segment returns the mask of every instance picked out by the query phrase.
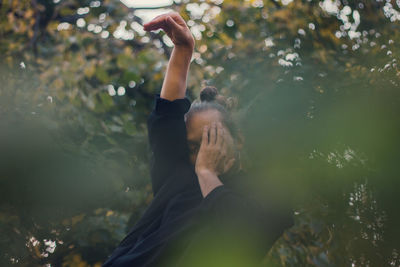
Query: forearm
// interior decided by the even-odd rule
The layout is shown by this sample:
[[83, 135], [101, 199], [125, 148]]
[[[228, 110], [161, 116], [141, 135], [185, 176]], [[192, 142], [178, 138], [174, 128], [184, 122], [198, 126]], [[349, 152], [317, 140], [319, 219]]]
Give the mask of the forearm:
[[187, 77], [193, 52], [193, 48], [189, 47], [175, 46], [173, 49], [167, 68], [166, 75], [164, 79], [160, 95], [161, 98], [167, 99], [172, 101], [173, 100], [185, 97], [187, 84]]
[[207, 170], [202, 170], [197, 172], [198, 179], [202, 194], [204, 198], [212, 191], [217, 187], [223, 185], [223, 183], [221, 182], [216, 174]]

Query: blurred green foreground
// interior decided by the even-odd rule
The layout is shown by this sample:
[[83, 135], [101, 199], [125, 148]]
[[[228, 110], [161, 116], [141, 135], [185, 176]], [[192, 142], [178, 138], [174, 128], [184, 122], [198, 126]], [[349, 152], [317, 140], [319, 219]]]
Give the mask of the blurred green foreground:
[[[294, 206], [296, 225], [288, 230], [265, 257], [264, 266], [400, 266], [400, 193], [400, 85], [400, 1], [266, 0], [207, 0], [203, 1], [177, 1], [171, 7], [185, 18], [197, 41], [188, 83], [189, 97], [193, 101], [203, 85], [215, 85], [223, 94], [238, 97], [240, 109], [237, 116], [246, 139], [247, 165], [255, 183], [267, 188], [271, 198]], [[0, 266], [99, 266], [136, 222], [152, 198], [149, 176], [146, 119], [153, 105], [153, 95], [159, 92], [171, 48], [170, 41], [161, 33], [143, 33], [141, 15], [147, 10], [130, 8], [115, 0], [93, 1], [80, 0], [34, 1], [0, 1]]]

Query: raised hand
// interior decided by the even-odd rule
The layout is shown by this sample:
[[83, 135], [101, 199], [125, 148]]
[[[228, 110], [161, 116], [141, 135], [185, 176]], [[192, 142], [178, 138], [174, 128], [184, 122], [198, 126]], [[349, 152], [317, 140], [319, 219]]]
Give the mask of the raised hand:
[[195, 42], [193, 37], [183, 18], [176, 12], [172, 12], [163, 14], [156, 17], [151, 21], [145, 24], [144, 25], [144, 31], [151, 31], [155, 30], [160, 29], [164, 30], [168, 37], [171, 39], [175, 46], [185, 47], [193, 49]]
[[229, 155], [229, 152], [227, 138], [227, 130], [223, 128], [221, 123], [220, 122], [216, 123], [212, 123], [211, 127], [207, 126], [204, 127], [203, 132], [201, 145], [198, 153], [196, 161], [195, 168], [196, 173], [199, 173], [205, 171], [213, 173], [217, 175], [223, 174], [229, 170], [233, 166], [235, 159], [233, 155]]

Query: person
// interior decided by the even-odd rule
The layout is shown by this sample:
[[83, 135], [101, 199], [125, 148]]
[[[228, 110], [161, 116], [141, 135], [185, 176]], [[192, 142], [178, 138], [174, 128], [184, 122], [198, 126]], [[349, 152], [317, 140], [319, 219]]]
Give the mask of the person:
[[155, 105], [147, 121], [149, 142], [151, 150], [150, 172], [154, 197], [151, 203], [137, 223], [102, 266], [254, 266], [259, 263], [286, 228], [293, 224], [290, 210], [279, 210], [271, 203], [261, 203], [251, 196], [254, 188], [245, 189], [248, 178], [240, 163], [240, 151], [243, 146], [243, 137], [233, 120], [228, 108], [229, 102], [220, 95], [215, 87], [206, 87], [201, 91], [200, 100], [192, 103], [186, 96], [186, 81], [195, 41], [183, 18], [178, 13], [172, 12], [158, 16], [143, 26], [146, 31], [161, 29], [171, 38], [174, 46], [167, 68], [160, 94], [155, 94]]

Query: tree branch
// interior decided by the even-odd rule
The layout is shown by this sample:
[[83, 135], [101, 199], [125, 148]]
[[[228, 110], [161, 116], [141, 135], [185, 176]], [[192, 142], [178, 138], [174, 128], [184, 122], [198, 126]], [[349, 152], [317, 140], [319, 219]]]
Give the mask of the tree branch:
[[35, 22], [33, 26], [33, 32], [34, 32], [33, 36], [29, 42], [27, 47], [31, 47], [35, 56], [37, 55], [37, 42], [40, 30], [39, 28], [40, 20], [40, 13], [36, 0], [32, 0], [32, 5], [34, 10]]

